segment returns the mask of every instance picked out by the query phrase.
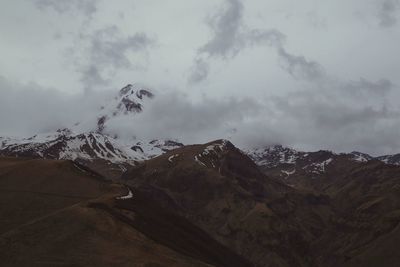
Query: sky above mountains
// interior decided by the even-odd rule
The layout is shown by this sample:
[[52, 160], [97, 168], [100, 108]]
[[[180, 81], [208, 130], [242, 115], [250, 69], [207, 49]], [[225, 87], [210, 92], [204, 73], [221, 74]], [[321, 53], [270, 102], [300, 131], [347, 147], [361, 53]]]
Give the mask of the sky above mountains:
[[216, 138], [229, 138], [243, 146], [280, 143], [307, 150], [328, 149], [339, 151], [358, 150], [374, 154], [380, 154], [400, 152], [399, 86], [400, 0], [346, 0], [311, 1], [277, 0], [265, 1], [235, 0], [204, 1], [184, 0], [163, 1], [159, 0], [134, 1], [76, 0], [65, 1], [49, 0], [3, 0], [0, 12], [0, 129], [0, 135], [28, 135], [67, 125], [95, 112], [101, 102], [126, 84], [138, 82], [150, 88], [158, 95], [138, 117], [122, 119], [116, 127], [124, 133], [132, 131], [139, 137], [174, 137], [186, 142], [201, 142]]

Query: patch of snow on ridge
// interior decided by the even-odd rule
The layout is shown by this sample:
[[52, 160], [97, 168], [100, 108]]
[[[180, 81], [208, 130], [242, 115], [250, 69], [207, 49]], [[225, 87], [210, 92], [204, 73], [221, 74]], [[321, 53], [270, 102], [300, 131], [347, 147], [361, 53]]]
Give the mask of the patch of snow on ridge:
[[204, 148], [202, 152], [196, 156], [195, 157], [195, 161], [196, 161], [201, 165], [206, 166], [203, 162], [199, 160], [199, 157], [206, 157], [213, 167], [215, 169], [216, 165], [214, 161], [215, 157], [219, 158], [225, 149], [229, 141], [225, 140], [220, 140], [206, 146], [208, 147]]
[[326, 160], [321, 162], [313, 163], [302, 168], [312, 173], [319, 174], [325, 173], [326, 169], [326, 168], [333, 160], [334, 159], [330, 158]]
[[218, 154], [222, 152], [225, 148], [228, 141], [226, 140], [222, 140], [222, 143], [214, 143], [210, 145], [207, 146], [201, 154], [202, 155], [207, 156], [205, 155], [214, 154], [212, 153]]
[[360, 162], [366, 162], [374, 158], [369, 155], [364, 153], [354, 151], [349, 154], [352, 156], [352, 160]]
[[284, 178], [287, 178], [291, 175], [295, 173], [296, 171], [294, 168], [292, 171], [288, 171], [282, 170], [281, 172], [287, 176]]
[[175, 154], [171, 156], [168, 158], [168, 161], [172, 163], [174, 158], [179, 156], [179, 154]]
[[206, 167], [206, 163], [205, 165], [202, 161], [199, 160], [197, 156], [194, 157], [195, 160], [198, 164]]
[[386, 164], [389, 164], [389, 158], [385, 158], [381, 159], [382, 162]]
[[137, 142], [136, 145], [142, 149], [143, 153], [146, 157], [147, 159], [156, 157], [157, 156], [161, 155], [170, 150], [171, 150], [182, 147], [184, 145], [175, 141], [167, 140], [151, 140], [153, 141], [145, 142]]
[[131, 190], [132, 189], [128, 189], [128, 194], [124, 196], [118, 197], [117, 198], [117, 199], [122, 200], [130, 199], [133, 198], [133, 194]]
[[253, 159], [256, 164], [269, 167], [275, 167], [281, 164], [296, 164], [297, 161], [304, 158], [309, 155], [306, 153], [297, 151], [291, 148], [278, 145], [274, 145], [272, 146], [268, 146], [266, 147], [253, 149], [245, 151], [248, 156]]

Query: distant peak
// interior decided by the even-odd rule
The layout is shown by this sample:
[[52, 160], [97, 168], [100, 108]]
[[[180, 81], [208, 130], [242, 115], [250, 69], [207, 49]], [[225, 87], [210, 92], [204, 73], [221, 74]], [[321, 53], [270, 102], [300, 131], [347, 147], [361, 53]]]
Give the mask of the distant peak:
[[121, 89], [120, 90], [119, 95], [122, 96], [126, 95], [133, 89], [133, 85], [131, 84], [129, 84], [127, 85]]
[[145, 96], [149, 98], [153, 98], [154, 97], [153, 93], [152, 93], [149, 91], [144, 89], [140, 89], [142, 90], [138, 90], [136, 93], [136, 96], [140, 99], [144, 98], [142, 97]]
[[151, 91], [143, 86], [137, 84], [131, 85], [133, 84], [129, 84], [119, 90], [119, 96], [124, 98], [129, 97], [129, 98], [134, 97], [141, 99], [143, 99], [143, 97], [146, 97], [150, 98], [154, 97], [154, 94], [150, 92]]

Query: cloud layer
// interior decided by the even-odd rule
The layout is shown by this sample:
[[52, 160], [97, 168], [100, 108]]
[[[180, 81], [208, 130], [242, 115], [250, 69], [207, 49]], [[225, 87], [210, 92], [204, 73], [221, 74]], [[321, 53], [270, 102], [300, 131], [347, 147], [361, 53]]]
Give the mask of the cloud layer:
[[6, 0], [0, 12], [1, 55], [0, 70], [0, 135], [30, 135], [63, 127], [96, 117], [103, 102], [117, 93], [119, 88], [128, 83], [140, 82], [156, 89], [156, 98], [147, 104], [143, 113], [133, 117], [123, 117], [113, 121], [109, 131], [125, 138], [176, 138], [186, 143], [203, 142], [219, 138], [231, 138], [233, 142], [241, 146], [250, 146], [280, 143], [306, 149], [331, 149], [339, 151], [358, 150], [375, 154], [400, 152], [400, 144], [397, 137], [399, 130], [399, 61], [399, 0], [372, 0], [366, 4], [364, 0], [344, 1], [327, 1], [320, 5], [311, 0], [305, 0], [299, 3], [288, 0], [254, 1], [228, 0], [177, 0], [170, 3], [121, 0], [116, 2], [92, 0], [55, 1], [51, 0]]
[[88, 47], [84, 52], [88, 57], [87, 62], [80, 66], [80, 61], [77, 61], [77, 67], [81, 69], [81, 80], [85, 87], [85, 89], [91, 89], [100, 86], [108, 85], [117, 72], [121, 70], [131, 69], [135, 67], [142, 67], [139, 65], [135, 65], [129, 56], [130, 53], [146, 53], [149, 47], [155, 44], [155, 40], [149, 37], [145, 33], [140, 32], [133, 35], [123, 36], [117, 27], [113, 26], [109, 26], [96, 31], [89, 35], [81, 35], [82, 40], [88, 42]]
[[400, 9], [400, 1], [398, 0], [381, 0], [379, 4], [380, 6], [378, 13], [378, 15], [380, 26], [385, 27], [390, 27], [394, 26], [397, 22], [397, 19], [398, 13]]
[[243, 19], [244, 5], [238, 0], [227, 0], [222, 8], [215, 14], [210, 17], [208, 23], [212, 33], [212, 37], [209, 41], [199, 48], [191, 70], [192, 72], [189, 78], [189, 82], [196, 83], [206, 80], [210, 70], [209, 61], [214, 58], [215, 59], [229, 60], [235, 57], [244, 49], [248, 47], [259, 46], [275, 49], [281, 63], [282, 68], [295, 78], [314, 79], [318, 78], [323, 75], [323, 69], [317, 62], [309, 61], [303, 56], [294, 55], [288, 52], [284, 45], [286, 37], [283, 33], [276, 29], [251, 29], [244, 24]]

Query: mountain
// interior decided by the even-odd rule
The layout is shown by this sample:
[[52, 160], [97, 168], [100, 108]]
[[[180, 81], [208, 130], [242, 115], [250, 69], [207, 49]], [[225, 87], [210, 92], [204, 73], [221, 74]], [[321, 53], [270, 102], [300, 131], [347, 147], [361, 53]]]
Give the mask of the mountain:
[[125, 183], [149, 196], [155, 201], [162, 204], [165, 210], [172, 210], [176, 213], [186, 218], [214, 238], [240, 255], [247, 258], [254, 266], [306, 266], [310, 263], [308, 243], [325, 227], [324, 219], [321, 215], [325, 212], [330, 213], [330, 208], [323, 197], [313, 195], [309, 193], [303, 194], [279, 181], [264, 175], [250, 159], [228, 141], [218, 140], [202, 145], [191, 145], [176, 149], [158, 157], [147, 161], [133, 168], [124, 174], [122, 178]]
[[[152, 100], [155, 96], [146, 87], [129, 84], [117, 92], [114, 96], [102, 105], [99, 104], [98, 112], [94, 116], [63, 129], [59, 129], [52, 132], [39, 134], [26, 138], [20, 138], [0, 137], [0, 155], [55, 159], [64, 159], [75, 160], [97, 170], [108, 177], [117, 178], [125, 171], [139, 162], [155, 157], [175, 148], [181, 147], [184, 145], [174, 140], [136, 140], [133, 132], [131, 140], [124, 140], [118, 137], [118, 133], [113, 129], [112, 122], [124, 116], [134, 116], [143, 111], [147, 102]], [[325, 175], [326, 169], [331, 169], [337, 159], [341, 162], [345, 159], [350, 159], [345, 165], [354, 165], [354, 162], [363, 162], [371, 160], [379, 160], [388, 164], [400, 165], [400, 154], [374, 157], [358, 152], [354, 152], [347, 154], [338, 154], [328, 151], [320, 151], [306, 153], [278, 145], [254, 149], [245, 149], [246, 153], [259, 165], [262, 170], [273, 177], [280, 177], [293, 184], [297, 184], [296, 177], [308, 175], [311, 179]]]
[[264, 173], [278, 179], [283, 179], [287, 184], [298, 186], [305, 186], [308, 188], [313, 188], [326, 185], [330, 180], [335, 179], [341, 175], [345, 175], [353, 169], [369, 161], [380, 161], [386, 164], [400, 165], [400, 157], [388, 155], [388, 156], [373, 157], [367, 154], [359, 152], [343, 153], [338, 154], [331, 151], [323, 150], [312, 152], [308, 152], [298, 151], [294, 149], [280, 145], [274, 145], [261, 148], [249, 149], [244, 151], [260, 168]]
[[400, 154], [393, 155], [389, 155], [374, 157], [369, 155], [365, 153], [354, 151], [350, 153], [342, 153], [338, 154], [331, 151], [322, 150], [315, 152], [308, 152], [298, 151], [292, 148], [281, 146], [283, 145], [273, 145], [269, 146], [250, 149], [246, 149], [245, 151], [258, 165], [263, 167], [270, 168], [278, 166], [284, 164], [295, 164], [304, 160], [307, 158], [314, 158], [316, 154], [321, 154], [330, 155], [331, 157], [338, 156], [342, 156], [346, 157], [351, 160], [359, 162], [366, 162], [372, 160], [379, 160], [387, 164], [400, 165]]
[[[0, 206], [0, 258], [3, 266], [28, 266], [59, 265], [82, 266], [243, 266], [267, 267], [310, 266], [397, 266], [400, 261], [396, 246], [400, 239], [400, 188], [398, 183], [400, 167], [375, 160], [357, 161], [346, 155], [334, 155], [326, 150], [310, 156], [316, 162], [334, 158], [314, 180], [319, 181], [316, 187], [293, 186], [284, 179], [267, 175], [244, 153], [227, 140], [217, 140], [204, 144], [182, 146], [168, 151], [161, 155], [135, 164], [114, 182], [99, 174], [97, 170], [75, 161], [0, 157], [0, 203], [8, 203]], [[294, 164], [292, 159], [285, 160], [286, 164]]]
[[37, 135], [30, 138], [22, 139], [7, 139], [5, 138], [1, 140], [0, 153], [7, 156], [17, 156], [49, 158], [50, 159], [91, 160], [102, 159], [114, 163], [129, 163], [134, 164], [136, 161], [140, 161], [157, 156], [169, 150], [183, 145], [180, 143], [168, 140], [164, 141], [158, 140], [153, 140], [146, 143], [142, 142], [138, 142], [131, 144], [126, 144], [112, 137], [96, 132], [92, 132], [77, 134], [73, 134], [67, 129], [62, 130], [58, 130], [57, 134], [53, 134], [42, 136]]
[[[119, 91], [117, 95], [108, 101], [106, 105], [100, 107], [97, 116], [90, 119], [95, 123], [89, 121], [79, 122], [69, 128], [59, 129], [53, 132], [42, 134], [38, 134], [28, 138], [18, 138], [0, 137], [0, 155], [7, 156], [14, 156], [36, 158], [77, 160], [82, 163], [105, 172], [106, 176], [117, 177], [128, 168], [138, 162], [157, 156], [171, 149], [183, 146], [181, 143], [171, 140], [156, 140], [144, 141], [132, 139], [128, 141], [122, 140], [115, 134], [108, 124], [112, 120], [124, 115], [134, 116], [142, 111], [146, 102], [155, 96], [149, 91], [140, 87], [131, 85], [127, 85]], [[85, 125], [96, 125], [95, 128], [89, 128]]]
[[376, 159], [377, 159], [387, 164], [400, 165], [400, 154], [397, 154], [393, 155], [388, 155], [376, 157]]
[[98, 110], [96, 114], [69, 127], [26, 138], [0, 137], [0, 259], [3, 266], [129, 266], [158, 267], [163, 266], [270, 267], [309, 266], [313, 267], [360, 266], [398, 266], [400, 262], [397, 246], [400, 242], [400, 157], [396, 155], [374, 157], [360, 152], [336, 153], [329, 151], [304, 152], [279, 145], [241, 150], [229, 141], [221, 139], [203, 144], [184, 145], [174, 140], [141, 140], [134, 138], [127, 140], [120, 138], [113, 129], [114, 120], [136, 116], [146, 108], [146, 103], [156, 96], [141, 86], [127, 85]]
[[[188, 219], [192, 223], [233, 251], [249, 260], [255, 266], [396, 266], [400, 259], [392, 246], [400, 239], [400, 198], [398, 182], [400, 167], [383, 163], [379, 161], [357, 161], [347, 155], [337, 155], [328, 166], [338, 164], [335, 168], [337, 177], [332, 170], [331, 176], [314, 180], [326, 181], [324, 185], [310, 190], [304, 186], [288, 186], [283, 179], [265, 175], [247, 155], [232, 145], [229, 141], [219, 140], [202, 145], [190, 145], [170, 151], [156, 158], [145, 161], [126, 172], [122, 177], [122, 182], [132, 187], [137, 192], [142, 192], [158, 203], [162, 203], [162, 207]], [[323, 151], [310, 156], [314, 162], [325, 162], [332, 157], [332, 153]], [[318, 168], [318, 172], [310, 166], [309, 172], [321, 175], [330, 169], [326, 166]], [[293, 164], [293, 149], [281, 164]], [[384, 259], [378, 259], [382, 252], [391, 256]], [[339, 167], [340, 163], [345, 164], [353, 162], [353, 165]], [[302, 154], [303, 159], [309, 157]]]
[[137, 85], [128, 84], [128, 85], [122, 88], [117, 95], [106, 104], [100, 107], [101, 112], [97, 115], [97, 127], [96, 132], [102, 133], [107, 127], [108, 122], [114, 118], [122, 115], [133, 114], [142, 112], [144, 106], [146, 101], [152, 99], [154, 96], [149, 90]]

